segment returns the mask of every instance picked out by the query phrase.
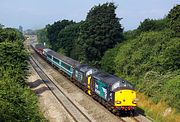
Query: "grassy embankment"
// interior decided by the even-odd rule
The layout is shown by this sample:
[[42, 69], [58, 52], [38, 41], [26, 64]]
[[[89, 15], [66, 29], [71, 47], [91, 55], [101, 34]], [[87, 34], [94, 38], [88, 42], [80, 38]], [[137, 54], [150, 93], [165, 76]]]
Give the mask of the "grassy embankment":
[[119, 76], [130, 81], [136, 85], [136, 89], [141, 93], [138, 95], [139, 101], [139, 106], [146, 112], [144, 113], [158, 121], [179, 121], [179, 116], [180, 106], [179, 108], [180, 101], [179, 97], [180, 91], [180, 73], [179, 66], [180, 66], [179, 62], [180, 56], [179, 57], [180, 51], [180, 38], [174, 37], [172, 31], [168, 30], [157, 32], [152, 31], [150, 32], [146, 32], [142, 33], [134, 39], [127, 40], [123, 43], [121, 43], [114, 48], [106, 52], [104, 57], [102, 59], [101, 63], [104, 70], [109, 71], [108, 69], [111, 69], [110, 73], [114, 73]]

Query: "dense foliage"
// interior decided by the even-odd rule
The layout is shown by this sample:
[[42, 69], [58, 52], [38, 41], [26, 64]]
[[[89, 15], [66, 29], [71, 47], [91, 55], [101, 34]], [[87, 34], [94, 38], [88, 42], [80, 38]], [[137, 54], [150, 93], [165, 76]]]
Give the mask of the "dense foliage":
[[6, 40], [8, 40], [15, 41], [19, 39], [22, 40], [24, 38], [21, 32], [20, 33], [17, 29], [11, 28], [4, 28], [4, 29], [0, 27], [0, 42], [2, 42]]
[[165, 29], [168, 28], [167, 22], [169, 21], [165, 18], [166, 19], [155, 20], [151, 19], [147, 18], [149, 19], [145, 19], [142, 23], [141, 21], [139, 28], [138, 26], [138, 31], [142, 32], [153, 31], [160, 31]]
[[172, 8], [168, 15], [169, 22], [170, 28], [174, 31], [176, 36], [180, 37], [180, 5], [176, 5], [173, 9]]
[[[101, 61], [102, 68], [107, 71], [111, 71], [111, 73], [114, 73], [119, 76], [129, 80], [136, 84], [139, 91], [144, 93], [150, 97], [153, 101], [157, 103], [161, 100], [166, 101], [170, 106], [175, 107], [179, 112], [180, 108], [180, 88], [179, 90], [180, 82], [180, 39], [174, 32], [173, 28], [169, 19], [165, 18], [160, 20], [152, 20], [148, 19], [144, 20], [136, 30], [126, 32], [125, 37], [126, 41], [117, 45], [115, 48], [107, 51]], [[177, 6], [170, 11], [171, 12], [177, 9]], [[180, 11], [176, 11], [176, 14], [180, 12]]]
[[59, 46], [59, 52], [63, 53], [68, 56], [72, 58], [77, 59], [78, 55], [77, 57], [78, 54], [77, 53], [79, 52], [75, 51], [74, 51], [76, 47], [75, 45], [78, 43], [76, 43], [78, 38], [80, 29], [79, 27], [81, 23], [75, 23], [73, 24], [72, 24], [68, 26], [64, 29], [59, 32], [58, 37], [57, 45]]
[[123, 37], [122, 34], [123, 28], [122, 30], [121, 26], [119, 22], [120, 19], [116, 17], [115, 11], [116, 7], [113, 3], [107, 3], [105, 4], [96, 6], [91, 9], [88, 14], [85, 21], [81, 26], [80, 33], [80, 41], [83, 42], [83, 43], [82, 47], [84, 48], [86, 61], [100, 61], [102, 56], [103, 56], [105, 51], [110, 48], [112, 48], [119, 42], [121, 42]]
[[45, 44], [46, 47], [51, 47], [50, 43], [46, 35], [47, 35], [47, 28], [43, 28], [43, 29], [36, 30], [37, 40], [39, 40], [39, 43]]
[[41, 121], [42, 119], [37, 103], [37, 98], [27, 86], [26, 86], [25, 82], [27, 74], [28, 64], [28, 55], [23, 45], [22, 38], [22, 34], [16, 30], [14, 29], [5, 29], [1, 28], [0, 33], [1, 40], [0, 45], [0, 121]]
[[57, 41], [58, 33], [67, 26], [74, 23], [73, 21], [63, 20], [62, 21], [58, 21], [51, 25], [47, 25], [46, 27], [47, 31], [46, 35], [47, 33], [47, 37], [49, 41], [49, 42], [53, 48], [53, 49], [57, 50], [59, 48], [57, 44]]

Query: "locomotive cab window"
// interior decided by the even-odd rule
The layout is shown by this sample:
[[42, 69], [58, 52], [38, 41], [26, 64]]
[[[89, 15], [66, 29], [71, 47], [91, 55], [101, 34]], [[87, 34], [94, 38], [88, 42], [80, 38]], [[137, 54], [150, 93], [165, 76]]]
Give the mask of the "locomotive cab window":
[[122, 81], [121, 83], [120, 81], [120, 87], [124, 87], [133, 89], [134, 87], [130, 82], [126, 81]]
[[119, 87], [120, 87], [120, 82], [119, 81], [115, 83], [112, 85], [112, 91]]
[[52, 56], [48, 54], [47, 53], [47, 57], [51, 59], [52, 59]]

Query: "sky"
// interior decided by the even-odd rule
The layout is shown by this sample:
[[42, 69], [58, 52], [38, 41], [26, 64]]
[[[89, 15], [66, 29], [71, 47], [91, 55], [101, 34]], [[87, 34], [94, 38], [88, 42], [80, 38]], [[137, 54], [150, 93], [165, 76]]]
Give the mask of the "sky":
[[140, 23], [141, 22], [145, 19], [147, 18], [154, 19], [160, 19], [166, 16], [170, 10], [171, 9], [177, 4], [180, 4], [180, 0], [0, 0], [0, 24], [6, 25], [4, 26], [7, 27], [11, 27], [18, 28], [20, 24], [22, 26], [24, 30], [29, 29], [40, 29], [44, 27], [48, 24], [52, 24], [56, 21], [62, 20], [64, 19], [73, 20], [77, 22], [78, 22], [85, 19], [90, 9], [96, 5], [102, 4], [108, 2], [114, 2], [117, 7], [116, 12], [118, 18], [123, 18], [120, 22], [124, 29], [125, 30], [129, 30], [136, 29]]

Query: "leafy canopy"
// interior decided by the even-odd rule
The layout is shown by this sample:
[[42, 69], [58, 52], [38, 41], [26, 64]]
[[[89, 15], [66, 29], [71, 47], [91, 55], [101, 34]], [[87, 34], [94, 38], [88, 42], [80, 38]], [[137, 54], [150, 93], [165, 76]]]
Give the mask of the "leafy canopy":
[[171, 9], [167, 17], [168, 17], [169, 21], [169, 25], [171, 29], [175, 32], [176, 36], [180, 37], [180, 5], [177, 5]]
[[46, 28], [47, 28], [47, 32], [46, 35], [47, 33], [47, 38], [48, 38], [50, 43], [54, 49], [57, 49], [57, 44], [56, 46], [57, 41], [58, 33], [67, 26], [74, 23], [73, 21], [64, 20], [60, 21], [54, 22], [55, 23], [51, 25], [47, 25]]
[[104, 53], [107, 49], [112, 48], [119, 42], [121, 42], [123, 38], [122, 33], [123, 30], [120, 23], [119, 22], [120, 19], [116, 17], [115, 11], [116, 7], [113, 3], [104, 3], [106, 4], [96, 6], [91, 9], [88, 14], [85, 21], [80, 27], [80, 33], [79, 42], [83, 48], [84, 50], [85, 57], [87, 61], [99, 61], [104, 54]]
[[28, 54], [25, 49], [23, 44], [22, 37], [22, 33], [21, 33], [15, 29], [9, 28], [1, 28], [0, 31], [0, 35], [1, 39], [0, 44], [0, 120], [1, 122], [8, 121], [43, 121], [43, 117], [40, 113], [37, 102], [37, 97], [32, 92], [26, 85], [25, 81], [26, 81], [27, 72], [28, 68]]

